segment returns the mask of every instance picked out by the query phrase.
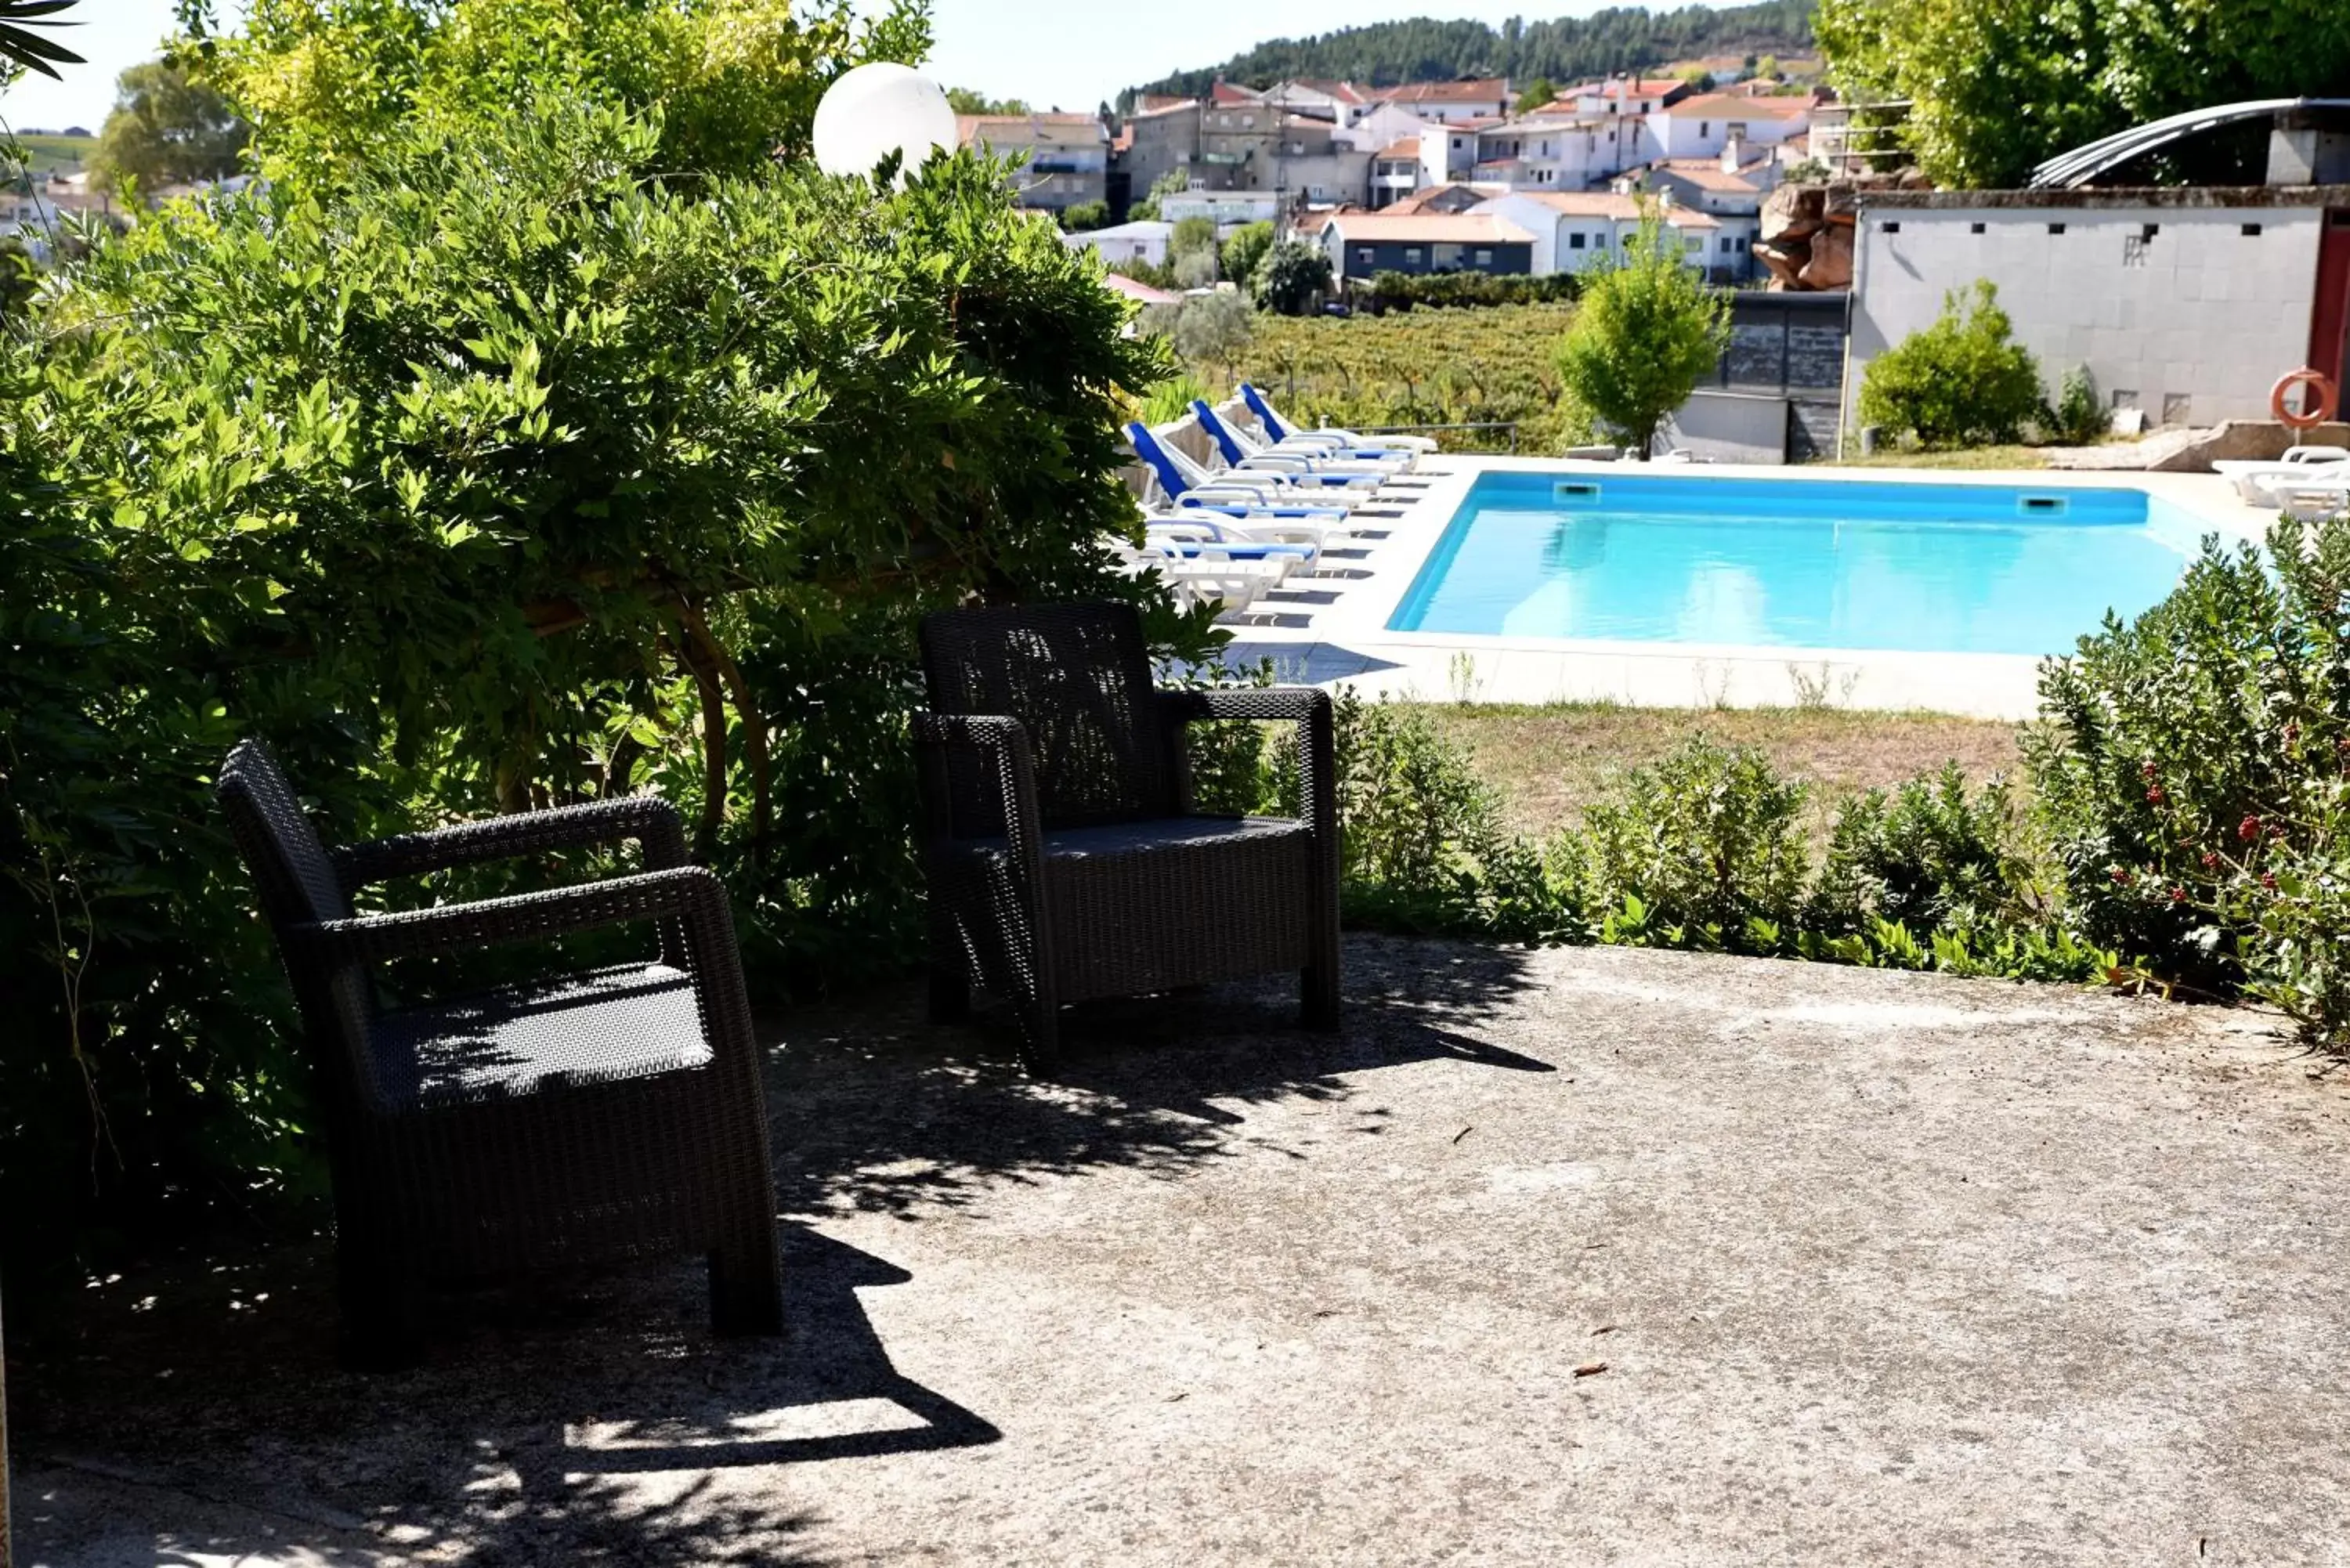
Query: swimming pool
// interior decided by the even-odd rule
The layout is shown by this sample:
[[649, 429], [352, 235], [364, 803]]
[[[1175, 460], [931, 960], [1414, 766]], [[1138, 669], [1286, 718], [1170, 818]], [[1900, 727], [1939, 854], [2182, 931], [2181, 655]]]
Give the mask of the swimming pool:
[[1387, 625], [1389, 631], [1589, 640], [1937, 652], [2042, 654], [2066, 651], [2110, 609], [2133, 616], [2164, 597], [2197, 550], [2206, 524], [2188, 510], [2134, 488], [1729, 477], [1725, 476], [1488, 472], [1478, 478]]

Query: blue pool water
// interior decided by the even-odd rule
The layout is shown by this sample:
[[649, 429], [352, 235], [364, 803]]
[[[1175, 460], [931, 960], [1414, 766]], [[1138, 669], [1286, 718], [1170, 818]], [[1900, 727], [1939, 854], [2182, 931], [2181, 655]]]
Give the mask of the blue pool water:
[[1551, 472], [1481, 476], [1388, 626], [1395, 630], [1585, 639], [2021, 654], [2063, 653], [2111, 610], [2133, 616], [2166, 595], [2197, 548], [2202, 526], [2191, 514], [2138, 490]]

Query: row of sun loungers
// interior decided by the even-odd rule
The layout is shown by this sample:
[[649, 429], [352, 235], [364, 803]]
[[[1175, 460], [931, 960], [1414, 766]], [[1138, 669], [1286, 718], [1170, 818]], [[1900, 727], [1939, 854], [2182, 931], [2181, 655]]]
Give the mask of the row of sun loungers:
[[1214, 604], [1228, 611], [1245, 610], [1296, 576], [1312, 576], [1324, 568], [1324, 552], [1380, 533], [1365, 511], [1393, 516], [1415, 496], [1391, 488], [1436, 446], [1423, 437], [1366, 435], [1345, 430], [1305, 431], [1284, 421], [1258, 389], [1243, 383], [1240, 394], [1256, 426], [1223, 417], [1203, 400], [1192, 403], [1191, 417], [1213, 445], [1215, 464], [1201, 463], [1147, 424], [1131, 423], [1125, 433], [1149, 476], [1144, 545], [1118, 543], [1130, 570], [1154, 572], [1169, 583], [1181, 605]]

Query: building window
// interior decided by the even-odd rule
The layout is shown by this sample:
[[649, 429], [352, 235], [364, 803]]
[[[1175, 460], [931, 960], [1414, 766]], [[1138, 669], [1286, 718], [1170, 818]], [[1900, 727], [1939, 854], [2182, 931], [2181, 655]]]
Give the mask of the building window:
[[1420, 247], [1406, 247], [1404, 254], [1404, 259], [1407, 264], [1413, 265], [1419, 265], [1422, 259], [1422, 251]]
[[1970, 223], [1970, 234], [1981, 235], [1986, 233], [1986, 224], [1982, 222], [1978, 221]]
[[2125, 235], [2124, 240], [2123, 264], [2125, 267], [2143, 268], [2147, 265], [2147, 243], [2142, 235]]
[[1374, 260], [1374, 252], [1371, 247], [1364, 246], [1357, 249], [1357, 258], [1358, 265], [1367, 267], [1372, 266]]
[[2262, 232], [2262, 224], [2256, 223], [2249, 223], [2241, 225], [2241, 234], [2246, 237], [2259, 237]]
[[1881, 223], [1879, 232], [1887, 234], [1897, 234], [1900, 232], [1901, 223], [1898, 221], [1887, 221]]
[[1684, 241], [1684, 249], [1686, 254], [1697, 254], [1701, 252], [1702, 246], [1702, 239], [1699, 236], [1687, 236]]
[[2066, 231], [2066, 223], [2050, 223], [2047, 226], [2047, 232], [2053, 235], [2063, 235]]
[[2146, 241], [2150, 241], [2158, 235], [2160, 229], [2160, 224], [2153, 223], [2142, 224], [2140, 238]]
[[1241, 119], [1241, 125], [1243, 129], [1253, 129], [1253, 115], [1243, 115]]
[[1719, 246], [1721, 253], [1727, 254], [1734, 253], [1736, 241], [1731, 237], [1726, 235], [1720, 238]]
[[1744, 140], [1748, 134], [1748, 125], [1743, 122], [1730, 122], [1726, 128], [1726, 134], [1732, 139]]
[[1577, 231], [1571, 234], [1569, 237], [1569, 248], [1575, 250], [1581, 250], [1586, 248], [1586, 234], [1583, 232]]
[[1700, 121], [1699, 135], [1701, 140], [1710, 136], [1711, 128], [1710, 121]]
[[1478, 248], [1474, 254], [1475, 265], [1481, 267], [1491, 266], [1493, 262], [1493, 252], [1488, 248]]

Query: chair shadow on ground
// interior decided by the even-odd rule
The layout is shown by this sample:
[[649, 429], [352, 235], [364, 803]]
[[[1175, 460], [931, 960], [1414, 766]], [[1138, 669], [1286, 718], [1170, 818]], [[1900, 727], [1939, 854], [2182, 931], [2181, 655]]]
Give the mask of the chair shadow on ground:
[[[242, 1547], [462, 1544], [468, 1563], [813, 1563], [792, 1544], [816, 1521], [821, 1484], [780, 1479], [775, 1467], [993, 1444], [1001, 1435], [983, 1416], [899, 1373], [858, 1296], [911, 1278], [888, 1261], [788, 1222], [782, 1227], [788, 1329], [778, 1339], [714, 1340], [706, 1333], [699, 1265], [684, 1263], [440, 1299], [440, 1326], [421, 1367], [395, 1376], [348, 1374], [334, 1364], [330, 1258], [325, 1248], [281, 1249], [224, 1284], [214, 1269], [192, 1265], [120, 1282], [141, 1296], [78, 1303], [78, 1356], [57, 1331], [13, 1349], [32, 1374], [16, 1393], [19, 1451], [63, 1475], [134, 1480], [159, 1500], [160, 1527], [190, 1498], [273, 1521], [269, 1541], [157, 1536], [155, 1561], [213, 1561]], [[18, 1522], [27, 1561], [73, 1561], [70, 1524], [27, 1509]]]

